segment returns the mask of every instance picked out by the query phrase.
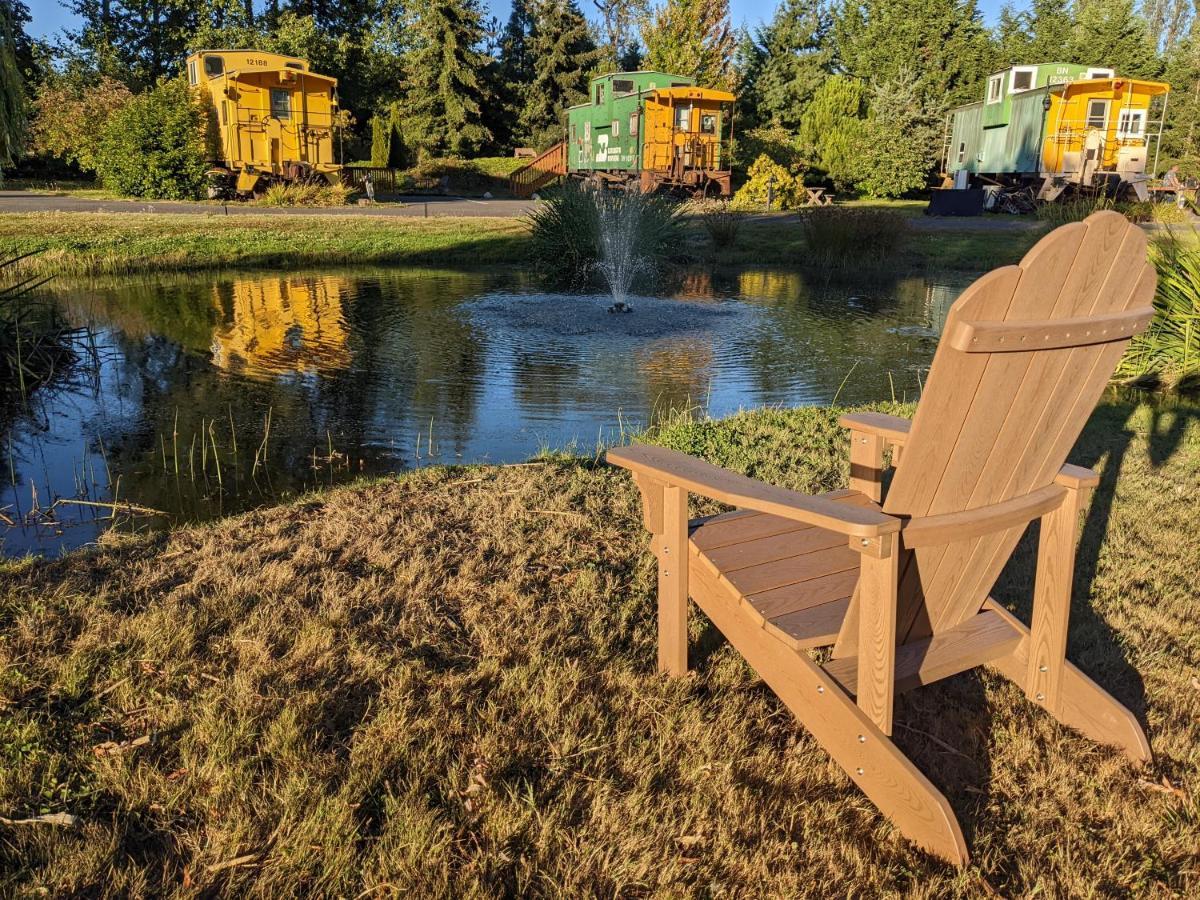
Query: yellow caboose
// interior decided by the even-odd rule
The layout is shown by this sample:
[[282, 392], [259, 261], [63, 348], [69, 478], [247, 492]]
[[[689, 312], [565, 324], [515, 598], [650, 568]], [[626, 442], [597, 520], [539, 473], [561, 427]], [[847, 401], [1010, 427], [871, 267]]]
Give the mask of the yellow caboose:
[[1098, 188], [1115, 191], [1126, 185], [1139, 192], [1156, 167], [1169, 84], [1121, 77], [1113, 69], [1062, 63], [1046, 63], [1014, 66], [988, 77], [984, 99], [952, 110], [945, 171], [960, 183], [1041, 183], [1040, 197], [1053, 200], [1069, 187]]
[[337, 79], [310, 71], [307, 60], [254, 50], [199, 50], [187, 58], [187, 77], [208, 108], [207, 145], [215, 179], [215, 194], [226, 191], [244, 194], [260, 190], [271, 182], [301, 181], [319, 177], [334, 180], [341, 168], [335, 157], [335, 132], [338, 112]]

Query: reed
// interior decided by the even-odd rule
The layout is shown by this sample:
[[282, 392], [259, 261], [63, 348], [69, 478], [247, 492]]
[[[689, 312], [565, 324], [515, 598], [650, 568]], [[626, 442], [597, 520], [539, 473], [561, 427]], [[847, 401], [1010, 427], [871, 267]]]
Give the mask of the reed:
[[729, 202], [724, 200], [710, 200], [701, 204], [697, 210], [701, 223], [715, 248], [724, 249], [734, 245], [740, 231], [743, 216], [733, 209]]
[[811, 267], [829, 275], [870, 274], [893, 269], [910, 236], [910, 224], [905, 216], [888, 210], [857, 207], [825, 207], [803, 211], [800, 220], [805, 249], [800, 261], [805, 267]]
[[[36, 292], [50, 277], [26, 276], [0, 285], [0, 403], [26, 402], [31, 390], [52, 380], [56, 374], [78, 358], [73, 346], [76, 330], [70, 328], [51, 304], [39, 300]], [[20, 262], [34, 254], [26, 253], [0, 262], [0, 281], [11, 277]]]
[[1146, 331], [1133, 340], [1117, 371], [1117, 377], [1137, 385], [1191, 393], [1200, 390], [1200, 245], [1194, 242], [1185, 243], [1172, 233], [1154, 242], [1152, 255], [1158, 272], [1158, 288], [1154, 299], [1155, 315]]

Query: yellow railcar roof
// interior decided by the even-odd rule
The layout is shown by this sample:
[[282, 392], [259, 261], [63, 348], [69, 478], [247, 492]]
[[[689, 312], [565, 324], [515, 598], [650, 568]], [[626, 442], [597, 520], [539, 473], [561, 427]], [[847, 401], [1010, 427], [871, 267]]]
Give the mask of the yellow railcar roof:
[[257, 67], [247, 69], [231, 69], [226, 71], [223, 76], [216, 76], [236, 79], [242, 74], [255, 75], [269, 73], [291, 72], [296, 78], [314, 79], [328, 82], [333, 85], [337, 85], [337, 79], [334, 77], [310, 71], [301, 70], [285, 66]]
[[1079, 89], [1094, 89], [1101, 86], [1113, 87], [1119, 84], [1131, 84], [1143, 89], [1145, 93], [1152, 95], [1164, 94], [1170, 92], [1170, 85], [1166, 83], [1146, 80], [1120, 77], [1113, 78], [1080, 79], [1051, 87], [1055, 91], [1073, 92]]
[[696, 99], [711, 100], [721, 102], [731, 102], [736, 99], [731, 92], [693, 86], [682, 86], [669, 88], [657, 89], [652, 92], [653, 100], [668, 99]]

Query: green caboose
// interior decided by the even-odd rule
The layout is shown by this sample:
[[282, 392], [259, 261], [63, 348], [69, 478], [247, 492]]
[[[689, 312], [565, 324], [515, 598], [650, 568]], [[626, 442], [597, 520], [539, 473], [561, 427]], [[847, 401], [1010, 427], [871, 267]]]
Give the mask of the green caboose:
[[644, 192], [664, 187], [686, 189], [696, 194], [730, 194], [728, 141], [733, 94], [696, 86], [693, 78], [652, 71], [612, 73], [591, 80], [588, 102], [569, 108], [566, 165], [568, 175], [605, 183], [638, 185]]

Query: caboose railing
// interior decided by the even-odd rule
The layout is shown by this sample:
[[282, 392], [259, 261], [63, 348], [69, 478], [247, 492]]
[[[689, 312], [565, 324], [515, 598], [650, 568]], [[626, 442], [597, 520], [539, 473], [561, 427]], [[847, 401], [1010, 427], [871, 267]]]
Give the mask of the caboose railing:
[[537, 190], [567, 174], [567, 145], [565, 141], [555, 145], [536, 157], [531, 162], [514, 172], [510, 177], [510, 189], [514, 196], [523, 198], [529, 196]]

